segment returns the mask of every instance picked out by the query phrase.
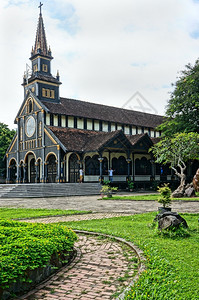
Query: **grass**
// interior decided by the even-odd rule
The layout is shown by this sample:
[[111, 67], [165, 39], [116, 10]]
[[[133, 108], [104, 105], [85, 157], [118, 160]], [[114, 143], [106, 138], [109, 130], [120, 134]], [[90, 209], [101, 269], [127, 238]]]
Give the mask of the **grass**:
[[198, 220], [199, 214], [184, 214], [183, 216], [189, 224], [189, 236], [183, 237], [164, 235], [160, 235], [151, 225], [156, 213], [147, 213], [125, 217], [97, 220], [93, 220], [73, 222], [68, 222], [64, 224], [75, 229], [100, 232], [122, 237], [132, 242], [140, 247], [144, 252], [147, 259], [146, 262], [147, 269], [126, 295], [125, 300], [134, 299], [155, 299], [159, 300], [164, 299], [194, 300], [198, 299], [199, 291], [199, 271], [198, 267], [199, 263], [199, 229]]
[[66, 215], [81, 214], [91, 213], [91, 211], [87, 211], [71, 210], [50, 209], [35, 209], [17, 208], [0, 208], [0, 220], [3, 219], [21, 219], [34, 218], [50, 216]]
[[[132, 200], [139, 201], [144, 200], [153, 201], [157, 201], [159, 196], [159, 194], [150, 194], [146, 195], [130, 196], [119, 196], [105, 197], [102, 199], [99, 200]], [[192, 198], [172, 198], [172, 201], [199, 201], [199, 197], [194, 197]]]

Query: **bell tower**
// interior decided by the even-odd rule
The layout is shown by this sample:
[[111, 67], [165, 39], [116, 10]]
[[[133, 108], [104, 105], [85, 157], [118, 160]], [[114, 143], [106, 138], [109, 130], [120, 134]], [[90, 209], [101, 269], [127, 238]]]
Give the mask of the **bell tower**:
[[37, 28], [35, 42], [34, 47], [32, 47], [31, 55], [30, 59], [31, 63], [31, 67], [28, 66], [26, 71], [24, 75], [23, 83], [24, 89], [24, 98], [30, 89], [40, 100], [53, 102], [60, 103], [59, 89], [59, 85], [61, 84], [59, 75], [58, 71], [56, 77], [53, 77], [51, 73], [51, 60], [53, 59], [50, 47], [47, 46], [47, 42], [44, 25], [42, 14], [42, 10], [41, 9], [43, 4], [40, 2], [39, 8], [40, 10]]

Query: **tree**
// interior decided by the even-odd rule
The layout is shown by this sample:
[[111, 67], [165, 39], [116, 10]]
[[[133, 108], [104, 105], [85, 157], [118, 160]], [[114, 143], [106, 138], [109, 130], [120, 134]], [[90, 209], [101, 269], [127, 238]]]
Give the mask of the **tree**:
[[185, 133], [194, 132], [199, 132], [199, 70], [199, 61], [198, 59], [193, 67], [191, 64], [186, 65], [186, 70], [182, 71], [180, 76], [177, 80], [175, 84], [173, 84], [175, 90], [171, 93], [171, 97], [168, 103], [166, 110], [166, 116], [165, 121], [157, 128], [162, 131], [164, 136], [171, 136], [176, 133], [181, 132], [187, 132]]
[[10, 130], [6, 124], [0, 122], [0, 176], [1, 176], [5, 177], [5, 173], [6, 167], [4, 157], [6, 153], [7, 149], [9, 146], [15, 134], [15, 130]]
[[180, 178], [180, 184], [176, 191], [172, 194], [177, 196], [177, 193], [183, 195], [184, 193], [186, 176], [185, 173], [186, 167], [186, 163], [190, 160], [199, 159], [199, 134], [192, 132], [189, 133], [178, 133], [171, 137], [165, 137], [162, 139], [150, 149], [155, 157], [157, 163], [164, 164], [169, 164], [174, 171], [176, 175]]

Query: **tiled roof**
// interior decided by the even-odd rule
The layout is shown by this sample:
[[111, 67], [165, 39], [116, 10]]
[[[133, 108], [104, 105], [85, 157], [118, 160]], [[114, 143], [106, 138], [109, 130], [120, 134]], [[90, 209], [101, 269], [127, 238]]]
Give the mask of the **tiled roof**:
[[151, 114], [130, 110], [114, 107], [98, 104], [77, 100], [64, 98], [60, 98], [60, 103], [54, 103], [43, 101], [46, 107], [49, 109], [51, 113], [58, 114], [64, 114], [70, 116], [74, 116], [86, 118], [106, 121], [137, 126], [142, 126], [146, 127], [155, 128], [163, 122], [163, 116]]
[[57, 84], [61, 84], [62, 83], [58, 81], [55, 77], [47, 75], [48, 74], [43, 75], [39, 73], [34, 73], [29, 79], [28, 77], [28, 81], [29, 83], [36, 79], [45, 81], [50, 82]]
[[132, 145], [134, 145], [142, 138], [148, 134], [144, 133], [143, 134], [139, 134], [128, 136], [128, 138], [130, 141]]
[[145, 136], [149, 139], [150, 139], [147, 134], [142, 134], [131, 136], [126, 137], [122, 131], [104, 132], [90, 131], [71, 128], [64, 128], [60, 127], [48, 126], [48, 127], [60, 141], [65, 147], [66, 147], [67, 151], [74, 151], [81, 152], [96, 151], [103, 147], [107, 142], [115, 138], [119, 135], [123, 135], [127, 142], [130, 141], [130, 144], [133, 146], [141, 139]]
[[100, 132], [83, 130], [71, 128], [65, 128], [49, 126], [48, 127], [55, 135], [61, 142], [66, 148], [69, 151], [78, 151], [82, 152], [87, 151], [93, 151], [97, 150], [101, 147], [109, 140], [119, 132], [120, 131], [110, 132]]

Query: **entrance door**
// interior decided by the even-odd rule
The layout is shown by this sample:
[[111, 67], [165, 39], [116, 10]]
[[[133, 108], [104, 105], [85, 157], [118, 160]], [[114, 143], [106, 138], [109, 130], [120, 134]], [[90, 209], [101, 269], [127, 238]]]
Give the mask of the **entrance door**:
[[56, 159], [54, 155], [50, 155], [48, 161], [49, 162], [48, 165], [48, 182], [50, 183], [54, 183], [56, 182], [57, 172], [57, 168]]
[[30, 162], [30, 183], [35, 183], [36, 175], [36, 171], [35, 160], [33, 157]]
[[16, 175], [17, 171], [16, 162], [15, 160], [12, 160], [10, 164], [10, 179], [11, 183], [16, 183]]
[[74, 183], [78, 182], [79, 178], [79, 168], [78, 159], [76, 154], [72, 154], [69, 159], [69, 181], [73, 183]]

